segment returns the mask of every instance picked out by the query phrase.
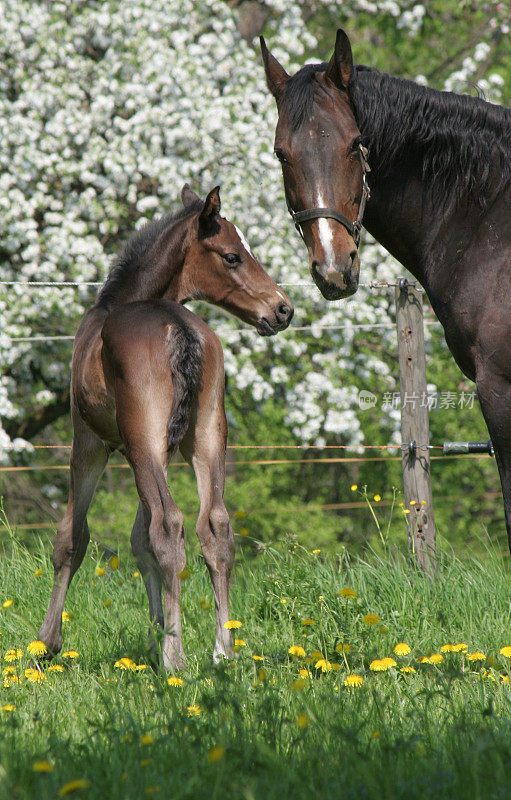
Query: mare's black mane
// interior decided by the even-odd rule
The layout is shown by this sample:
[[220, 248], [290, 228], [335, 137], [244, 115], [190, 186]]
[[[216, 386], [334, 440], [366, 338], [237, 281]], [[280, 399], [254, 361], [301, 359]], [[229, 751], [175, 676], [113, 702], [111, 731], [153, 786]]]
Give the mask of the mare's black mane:
[[[511, 110], [470, 96], [435, 90], [405, 79], [396, 78], [358, 64], [347, 90], [364, 143], [369, 148], [369, 162], [377, 166], [380, 176], [399, 167], [399, 156], [414, 154], [421, 159], [423, 178], [429, 181], [436, 194], [453, 194], [459, 201], [467, 192], [482, 205], [494, 199], [511, 178]], [[293, 130], [297, 130], [311, 114], [316, 94], [329, 91], [317, 74], [326, 70], [327, 63], [305, 66], [287, 81], [282, 102]]]
[[105, 283], [99, 293], [96, 305], [100, 307], [110, 308], [119, 291], [126, 283], [127, 279], [134, 276], [135, 272], [144, 267], [144, 258], [158, 238], [173, 224], [200, 211], [203, 206], [203, 202], [199, 200], [194, 203], [183, 208], [176, 213], [170, 213], [152, 220], [138, 230], [134, 232], [124, 245], [120, 253], [114, 257], [110, 271]]

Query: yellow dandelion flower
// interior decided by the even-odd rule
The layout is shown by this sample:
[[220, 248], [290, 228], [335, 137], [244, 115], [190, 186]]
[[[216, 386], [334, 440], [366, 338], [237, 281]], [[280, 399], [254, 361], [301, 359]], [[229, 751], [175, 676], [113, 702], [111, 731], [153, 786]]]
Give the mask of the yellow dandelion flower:
[[176, 676], [172, 676], [167, 679], [167, 681], [168, 685], [174, 687], [182, 687], [184, 683], [182, 679]]
[[400, 672], [404, 674], [412, 674], [416, 673], [416, 669], [414, 667], [405, 665], [400, 668]]
[[46, 760], [40, 760], [35, 762], [32, 766], [32, 771], [40, 773], [48, 773], [54, 771], [54, 765]]
[[321, 652], [317, 650], [313, 650], [310, 657], [312, 662], [313, 661], [323, 658], [321, 657], [323, 657]]
[[150, 734], [142, 734], [140, 738], [140, 740], [141, 744], [145, 745], [149, 745], [153, 744], [154, 740], [154, 737]]
[[246, 642], [242, 639], [235, 639], [235, 641], [234, 643], [236, 647], [241, 648], [246, 646]]
[[313, 555], [314, 554], [317, 554], [321, 552], [320, 548], [316, 548], [312, 550]]
[[315, 621], [313, 619], [309, 618], [306, 618], [301, 620], [301, 624], [305, 626], [311, 626], [315, 625]]
[[453, 652], [465, 652], [469, 649], [466, 643], [459, 643], [454, 645], [453, 646]]
[[148, 668], [146, 664], [140, 663], [142, 664], [135, 665], [135, 671], [143, 671], [147, 669]]
[[12, 704], [6, 704], [1, 706], [0, 707], [0, 711], [4, 713], [11, 713], [15, 711], [16, 710], [16, 706]]
[[358, 485], [356, 484], [352, 484], [350, 488], [350, 490], [354, 492], [355, 491], [358, 489]]
[[374, 499], [375, 502], [380, 502], [381, 500], [381, 496], [379, 494], [375, 494], [373, 499]]
[[339, 595], [347, 599], [352, 599], [356, 597], [357, 596], [357, 592], [351, 588], [349, 587], [344, 587], [344, 588], [340, 590]]
[[434, 653], [430, 655], [430, 659], [431, 663], [436, 664], [438, 664], [444, 661], [444, 656], [439, 653]]
[[95, 572], [96, 576], [101, 577], [105, 575], [107, 570], [99, 565], [97, 565], [96, 568]]
[[265, 658], [265, 656], [257, 655], [253, 654], [252, 657], [254, 661], [263, 661]]
[[72, 617], [68, 612], [64, 610], [62, 613], [62, 622], [67, 622], [71, 621]]
[[301, 678], [306, 679], [304, 678], [308, 678], [312, 675], [311, 674], [309, 670], [305, 668], [301, 668], [299, 671], [299, 674]]
[[40, 577], [42, 574], [42, 570], [43, 569], [39, 568], [34, 571], [34, 577]]
[[366, 614], [362, 619], [362, 622], [367, 625], [372, 626], [378, 624], [380, 620], [379, 619], [378, 615], [373, 613], [368, 613], [370, 614]]
[[410, 510], [405, 508], [402, 509], [403, 514], [408, 515], [406, 514], [410, 514]]
[[440, 648], [440, 652], [443, 653], [453, 652], [454, 648], [455, 647], [451, 644], [448, 643], [443, 645]]
[[296, 720], [296, 724], [299, 729], [302, 730], [306, 729], [309, 723], [309, 718], [307, 714], [304, 712], [302, 712], [297, 715]]
[[219, 763], [224, 758], [225, 754], [225, 747], [221, 745], [217, 745], [208, 752], [207, 757], [208, 761], [212, 764]]
[[133, 578], [137, 579], [138, 577], [139, 579], [140, 575], [139, 571], [134, 571], [133, 574]]
[[32, 642], [27, 646], [27, 651], [30, 655], [37, 656], [41, 656], [47, 654], [47, 648], [43, 641], [36, 640]]
[[382, 662], [386, 664], [388, 668], [397, 666], [397, 662], [391, 657], [383, 657]]
[[226, 629], [230, 630], [234, 629], [238, 629], [242, 626], [242, 622], [238, 620], [228, 620], [228, 621], [224, 623], [223, 627]]
[[500, 654], [506, 657], [511, 657], [511, 646], [505, 646], [500, 649]]
[[187, 713], [189, 717], [199, 716], [202, 710], [200, 706], [198, 705], [191, 705], [186, 707]]
[[33, 683], [40, 684], [47, 680], [45, 673], [39, 670], [32, 668], [27, 668], [24, 673], [26, 678]]
[[47, 671], [49, 672], [56, 673], [60, 673], [64, 672], [64, 668], [62, 665], [58, 664], [53, 664], [48, 667]]
[[411, 650], [411, 649], [408, 644], [407, 644], [403, 642], [398, 642], [400, 643], [397, 643], [393, 650], [394, 653], [399, 656], [404, 656], [410, 654]]
[[363, 685], [364, 681], [363, 677], [357, 674], [349, 674], [344, 680], [344, 685], [348, 687], [357, 688]]
[[385, 659], [376, 659], [371, 662], [369, 666], [370, 670], [375, 672], [384, 671], [388, 670], [390, 665], [386, 661]]
[[501, 682], [504, 684], [508, 684], [509, 682], [509, 677], [508, 675], [500, 674], [500, 676], [502, 680]]
[[347, 643], [338, 643], [335, 648], [335, 651], [339, 653], [343, 653], [348, 654], [351, 652], [351, 645]]
[[477, 651], [473, 653], [466, 653], [466, 656], [469, 661], [474, 662], [487, 660], [485, 654], [479, 651]]
[[415, 505], [416, 503], [416, 501], [414, 500], [410, 500], [410, 505]]
[[420, 663], [428, 663], [428, 664], [432, 663], [429, 657], [428, 656], [424, 656], [419, 659]]
[[128, 657], [123, 657], [114, 663], [114, 668], [125, 670], [135, 671], [136, 667], [135, 661]]
[[280, 600], [281, 604], [285, 604], [287, 603], [287, 599], [285, 598], [281, 598]]
[[119, 566], [119, 558], [117, 554], [113, 554], [109, 560], [109, 565], [112, 570], [118, 570]]
[[322, 658], [317, 661], [316, 660], [315, 667], [317, 669], [321, 669], [322, 672], [327, 672], [332, 670], [332, 666], [331, 662], [323, 658]]
[[2, 670], [2, 674], [5, 676], [9, 676], [16, 675], [16, 668], [11, 666], [7, 667], [6, 667]]
[[82, 790], [87, 790], [90, 786], [90, 782], [86, 779], [76, 779], [66, 783], [59, 789], [57, 793], [57, 797], [60, 798], [66, 797], [77, 791]]
[[19, 648], [12, 648], [5, 653], [4, 657], [4, 661], [8, 662], [12, 662], [21, 659], [23, 655], [23, 650]]
[[2, 603], [3, 608], [10, 608], [13, 604], [14, 603], [13, 599], [7, 599]]
[[74, 659], [79, 657], [79, 652], [75, 650], [69, 650], [62, 653], [62, 657], [70, 659]]
[[288, 652], [291, 656], [296, 657], [305, 657], [306, 653], [304, 648], [301, 646], [297, 645], [293, 645], [289, 647]]

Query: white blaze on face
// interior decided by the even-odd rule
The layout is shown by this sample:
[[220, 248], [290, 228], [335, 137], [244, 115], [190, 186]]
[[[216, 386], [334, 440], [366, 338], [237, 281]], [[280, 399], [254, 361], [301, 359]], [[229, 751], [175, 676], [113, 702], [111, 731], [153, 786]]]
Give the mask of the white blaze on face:
[[[318, 220], [319, 224], [319, 235], [328, 266], [334, 264], [335, 258], [332, 244], [333, 240], [333, 233], [331, 225], [331, 220], [327, 218], [321, 218]], [[318, 208], [324, 208], [325, 204], [321, 195], [318, 195]]]
[[254, 258], [253, 254], [249, 245], [244, 235], [240, 229], [236, 226], [234, 226], [237, 233], [244, 247], [250, 255]]

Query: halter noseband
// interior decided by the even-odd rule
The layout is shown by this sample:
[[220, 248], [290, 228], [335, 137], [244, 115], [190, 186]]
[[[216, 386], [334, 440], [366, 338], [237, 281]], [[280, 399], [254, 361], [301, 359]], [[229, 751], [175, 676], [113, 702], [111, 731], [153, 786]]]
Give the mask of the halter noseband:
[[301, 227], [301, 223], [315, 219], [324, 218], [330, 218], [334, 219], [344, 226], [353, 239], [357, 248], [358, 248], [360, 240], [360, 233], [362, 226], [362, 221], [367, 200], [370, 198], [370, 190], [367, 181], [367, 173], [371, 171], [367, 159], [367, 149], [360, 143], [359, 148], [363, 174], [362, 191], [362, 195], [357, 217], [354, 222], [350, 221], [346, 216], [334, 209], [330, 208], [322, 208], [308, 209], [298, 212], [294, 212], [288, 202], [288, 209], [292, 217], [300, 236], [304, 239]]

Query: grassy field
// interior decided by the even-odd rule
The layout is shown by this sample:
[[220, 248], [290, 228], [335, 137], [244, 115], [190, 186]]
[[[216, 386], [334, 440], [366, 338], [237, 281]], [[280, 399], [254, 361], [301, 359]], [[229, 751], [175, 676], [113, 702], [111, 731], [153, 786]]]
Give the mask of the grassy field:
[[[382, 798], [509, 798], [511, 794], [511, 698], [508, 677], [511, 660], [499, 651], [511, 643], [509, 561], [491, 550], [482, 561], [443, 556], [436, 585], [416, 574], [399, 555], [330, 559], [292, 544], [277, 551], [267, 546], [256, 558], [239, 556], [233, 580], [231, 617], [243, 624], [234, 634], [243, 641], [236, 662], [213, 667], [214, 614], [208, 576], [200, 558], [192, 558], [183, 593], [184, 642], [189, 666], [173, 681], [148, 665], [146, 601], [142, 582], [131, 559], [121, 551], [120, 563], [107, 564], [92, 546], [68, 594], [63, 651], [52, 663], [64, 669], [56, 671], [27, 653], [42, 619], [50, 593], [52, 569], [47, 547], [29, 551], [12, 536], [0, 563], [0, 650], [3, 674], [0, 686], [0, 798], [10, 798], [173, 798], [336, 798], [378, 800]], [[411, 653], [396, 655], [394, 647], [406, 642]], [[444, 645], [466, 645], [450, 652]]]

